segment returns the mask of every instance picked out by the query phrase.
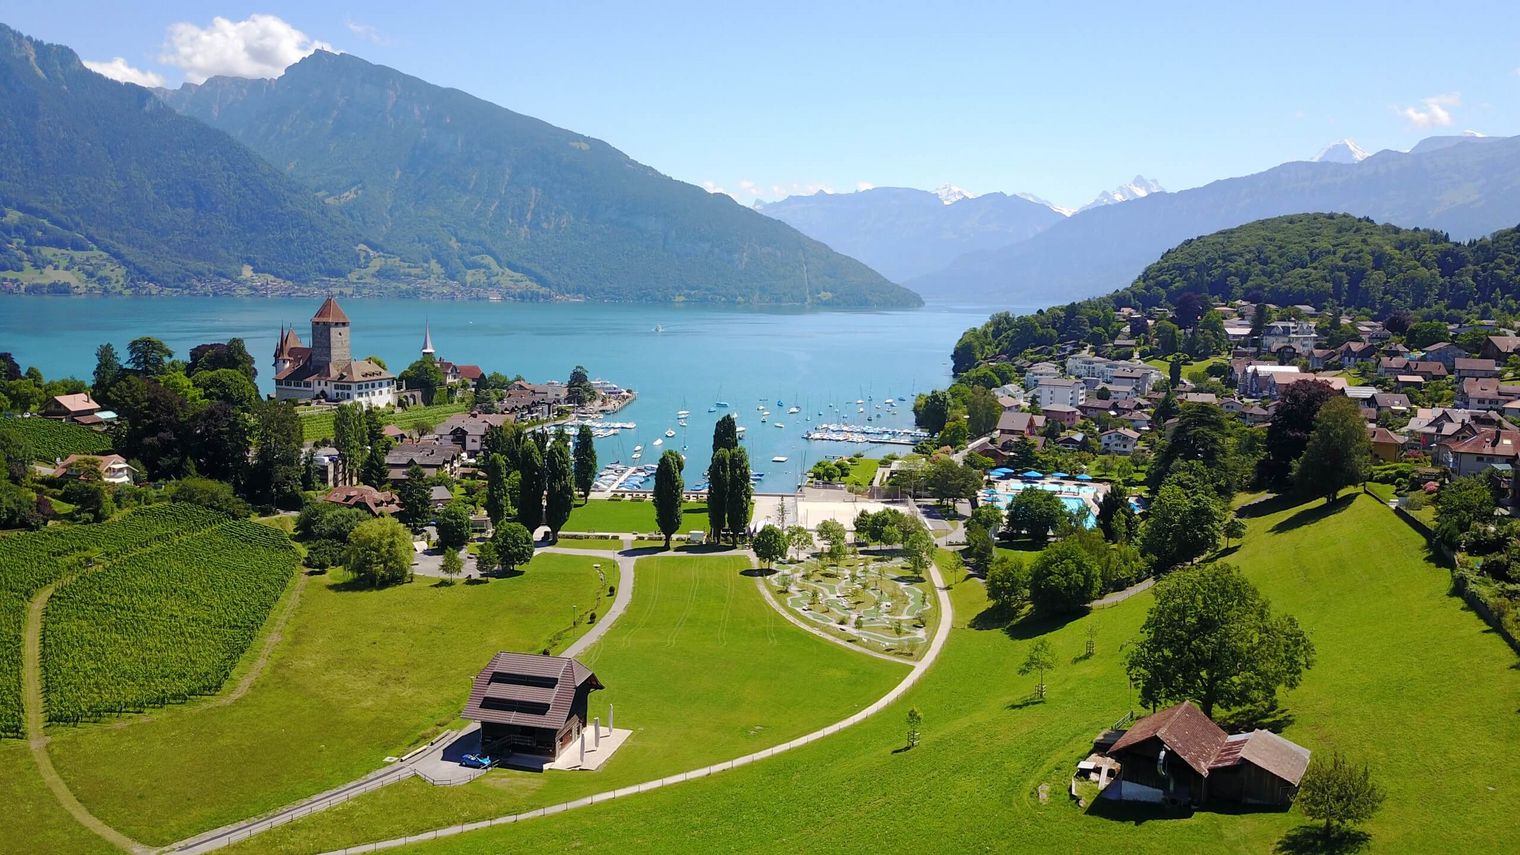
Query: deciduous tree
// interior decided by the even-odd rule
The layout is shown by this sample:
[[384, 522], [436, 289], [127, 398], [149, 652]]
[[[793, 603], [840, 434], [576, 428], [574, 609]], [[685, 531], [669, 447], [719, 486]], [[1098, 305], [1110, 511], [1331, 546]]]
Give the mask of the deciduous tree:
[[533, 558], [535, 546], [531, 532], [520, 523], [508, 522], [497, 528], [491, 540], [500, 564], [509, 571], [526, 564]]
[[771, 567], [777, 561], [785, 557], [787, 550], [787, 538], [781, 529], [774, 525], [766, 524], [756, 534], [752, 545], [757, 558], [762, 567]]
[[456, 551], [467, 545], [470, 534], [470, 515], [465, 506], [455, 501], [438, 513], [436, 521], [438, 545], [446, 551]]
[[1321, 756], [1312, 761], [1301, 782], [1295, 803], [1309, 819], [1324, 821], [1323, 832], [1327, 842], [1334, 838], [1337, 826], [1359, 824], [1370, 820], [1382, 805], [1386, 794], [1373, 780], [1369, 767], [1364, 763], [1357, 766], [1336, 751], [1328, 761]]
[[1044, 679], [1045, 673], [1055, 668], [1055, 662], [1050, 643], [1048, 639], [1041, 637], [1033, 643], [1026, 658], [1020, 667], [1019, 671], [1020, 675], [1037, 674], [1037, 684], [1035, 692], [1036, 697], [1042, 700], [1046, 697], [1046, 688]]
[[413, 552], [411, 535], [402, 524], [388, 517], [377, 517], [359, 524], [350, 532], [345, 559], [346, 568], [358, 579], [367, 583], [372, 587], [381, 587], [409, 581], [412, 575], [411, 566]]
[[1067, 538], [1047, 547], [1034, 561], [1030, 569], [1029, 589], [1032, 602], [1041, 611], [1057, 613], [1082, 610], [1101, 592], [1101, 566], [1092, 554], [1074, 538]]
[[1314, 421], [1314, 428], [1306, 448], [1294, 467], [1294, 479], [1299, 490], [1306, 494], [1322, 496], [1327, 504], [1333, 501], [1343, 487], [1358, 485], [1364, 481], [1370, 464], [1370, 439], [1357, 402], [1349, 398], [1333, 398], [1321, 407]]
[[1228, 564], [1212, 564], [1173, 572], [1155, 586], [1155, 603], [1141, 628], [1141, 637], [1125, 662], [1129, 673], [1140, 690], [1141, 703], [1151, 706], [1190, 700], [1197, 702], [1205, 714], [1212, 716], [1216, 707], [1234, 708], [1271, 701], [1280, 686], [1297, 687], [1303, 672], [1313, 665], [1314, 646], [1291, 616], [1273, 614], [1269, 603], [1248, 580]]

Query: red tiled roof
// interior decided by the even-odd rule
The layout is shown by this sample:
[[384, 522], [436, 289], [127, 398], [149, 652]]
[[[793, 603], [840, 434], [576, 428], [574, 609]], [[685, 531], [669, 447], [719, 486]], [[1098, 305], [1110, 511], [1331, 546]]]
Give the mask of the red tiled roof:
[[350, 323], [349, 319], [332, 296], [328, 296], [312, 319], [313, 322], [328, 323]]

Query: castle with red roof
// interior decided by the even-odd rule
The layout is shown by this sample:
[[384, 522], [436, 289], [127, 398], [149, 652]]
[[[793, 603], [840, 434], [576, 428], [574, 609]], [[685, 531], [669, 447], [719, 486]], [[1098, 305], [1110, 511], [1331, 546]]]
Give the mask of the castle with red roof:
[[278, 400], [313, 400], [337, 403], [358, 403], [366, 407], [393, 406], [397, 400], [397, 379], [384, 368], [370, 360], [353, 358], [350, 339], [351, 325], [349, 318], [330, 295], [311, 319], [311, 346], [304, 346], [293, 328], [284, 329], [274, 354], [275, 394]]

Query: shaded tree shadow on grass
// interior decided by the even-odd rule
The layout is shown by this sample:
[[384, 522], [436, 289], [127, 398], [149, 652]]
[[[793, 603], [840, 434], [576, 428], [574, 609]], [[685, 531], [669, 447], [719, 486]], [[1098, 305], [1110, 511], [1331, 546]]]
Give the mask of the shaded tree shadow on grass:
[[1039, 696], [1032, 692], [1008, 704], [1005, 709], [1012, 710], [1016, 710], [1044, 704], [1047, 699]]
[[1311, 506], [1306, 507], [1274, 525], [1269, 531], [1275, 533], [1284, 533], [1321, 520], [1344, 511], [1355, 501], [1356, 493], [1349, 493], [1328, 504], [1316, 499]]
[[1051, 633], [1086, 615], [1087, 611], [1050, 615], [1044, 615], [1034, 612], [1017, 612], [998, 605], [992, 605], [971, 618], [966, 625], [975, 631], [1000, 630], [1014, 640], [1026, 640]]
[[1244, 520], [1274, 514], [1305, 503], [1302, 497], [1289, 494], [1276, 494], [1236, 508], [1235, 514]]
[[741, 576], [756, 578], [765, 578], [776, 575], [778, 571], [773, 568], [751, 568], [740, 571]]
[[1275, 845], [1274, 852], [1284, 855], [1343, 855], [1360, 851], [1370, 844], [1371, 835], [1361, 830], [1349, 828], [1336, 828], [1327, 839], [1322, 825], [1301, 825], [1288, 832]]
[[1276, 733], [1280, 733], [1295, 723], [1296, 719], [1292, 713], [1275, 702], [1234, 710], [1217, 717], [1217, 723], [1228, 732], [1241, 732], [1257, 729], [1263, 729]]

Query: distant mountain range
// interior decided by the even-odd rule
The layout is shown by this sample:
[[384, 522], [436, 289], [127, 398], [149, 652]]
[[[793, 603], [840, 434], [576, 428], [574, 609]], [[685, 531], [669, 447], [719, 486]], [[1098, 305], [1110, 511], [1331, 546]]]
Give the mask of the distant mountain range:
[[845, 254], [862, 261], [891, 280], [899, 282], [936, 271], [969, 252], [999, 248], [1028, 238], [1064, 218], [1045, 204], [999, 193], [973, 196], [958, 188], [942, 187], [935, 191], [884, 187], [843, 194], [816, 193], [808, 196], [792, 196], [774, 203], [755, 205], [760, 212], [783, 222]]
[[1354, 163], [1294, 161], [1250, 176], [1217, 181], [1196, 189], [1160, 194], [1080, 212], [1023, 241], [1000, 248], [966, 255], [939, 271], [909, 280], [905, 283], [926, 296], [1019, 305], [1065, 302], [1126, 287], [1156, 256], [1185, 240], [1260, 219], [1295, 213], [1348, 213], [1395, 225], [1439, 229], [1459, 240], [1476, 238], [1520, 222], [1520, 137], [1506, 138], [1454, 136], [1426, 140], [1407, 153], [1383, 151]]
[[854, 307], [919, 306], [918, 296], [780, 222], [637, 163], [608, 144], [348, 55], [317, 52], [273, 80], [217, 78], [157, 94], [88, 71], [70, 49], [38, 42], [0, 25], [0, 278], [11, 288], [47, 282], [86, 289], [212, 291], [280, 284], [366, 289], [380, 293], [498, 294], [529, 299], [571, 298], [607, 301], [685, 301]]

